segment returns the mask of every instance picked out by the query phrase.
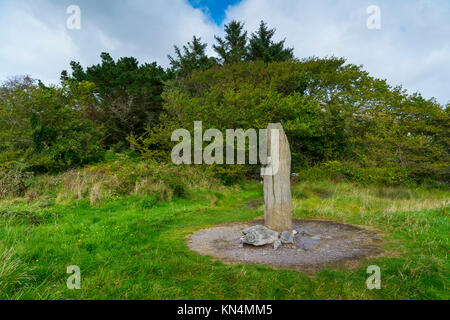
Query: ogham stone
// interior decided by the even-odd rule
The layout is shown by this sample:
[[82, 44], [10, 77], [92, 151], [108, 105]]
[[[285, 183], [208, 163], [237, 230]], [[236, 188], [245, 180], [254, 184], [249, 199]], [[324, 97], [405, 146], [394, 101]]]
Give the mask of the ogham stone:
[[[281, 124], [277, 123], [275, 124], [269, 124], [267, 134], [267, 154], [270, 158], [270, 162], [262, 169], [264, 189], [265, 209], [264, 214], [266, 227], [279, 232], [292, 230], [292, 205], [290, 185], [291, 169], [291, 155], [288, 140]], [[278, 134], [272, 131], [277, 130]]]

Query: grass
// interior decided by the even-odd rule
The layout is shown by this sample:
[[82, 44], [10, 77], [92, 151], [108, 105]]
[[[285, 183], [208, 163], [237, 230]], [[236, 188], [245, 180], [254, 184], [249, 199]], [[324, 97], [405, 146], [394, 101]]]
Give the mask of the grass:
[[[253, 265], [227, 265], [196, 254], [187, 248], [185, 237], [198, 229], [230, 221], [247, 221], [263, 215], [263, 208], [247, 206], [250, 201], [262, 199], [262, 187], [254, 182], [239, 186], [191, 190], [184, 199], [175, 197], [169, 202], [159, 202], [151, 195], [126, 195], [98, 201], [94, 206], [89, 196], [78, 200], [58, 202], [56, 193], [30, 201], [26, 199], [8, 199], [0, 202], [0, 254], [7, 252], [8, 258], [0, 261], [0, 299], [449, 299], [449, 216], [448, 209], [450, 194], [449, 190], [435, 189], [373, 186], [363, 187], [344, 182], [332, 183], [325, 181], [301, 182], [293, 186], [294, 218], [325, 219], [373, 227], [385, 233], [386, 250], [394, 250], [397, 254], [367, 261], [362, 267], [354, 271], [326, 269], [312, 277], [292, 270], [275, 270], [269, 267]], [[368, 290], [365, 284], [367, 277], [366, 268], [374, 263], [381, 268], [382, 290]], [[82, 290], [68, 290], [66, 268], [74, 264], [81, 268]]]

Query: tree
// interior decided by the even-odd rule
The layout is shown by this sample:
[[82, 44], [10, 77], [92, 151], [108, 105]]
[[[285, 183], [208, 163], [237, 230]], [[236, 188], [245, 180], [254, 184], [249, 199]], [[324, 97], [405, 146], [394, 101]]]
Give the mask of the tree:
[[247, 51], [247, 32], [243, 31], [244, 23], [237, 21], [233, 20], [227, 25], [225, 25], [225, 39], [216, 36], [215, 38], [218, 44], [213, 46], [214, 49], [220, 57], [220, 61], [225, 64], [237, 62], [245, 60]]
[[325, 59], [314, 58], [267, 63], [261, 60], [249, 63], [239, 62], [192, 73], [189, 77], [172, 82], [165, 90], [164, 101], [165, 117], [157, 131], [150, 130], [145, 145], [154, 146], [170, 155], [170, 147], [167, 143], [174, 128], [192, 129], [194, 120], [203, 120], [203, 128], [216, 128], [223, 131], [232, 128], [266, 128], [268, 123], [281, 122], [288, 137], [292, 151], [292, 162], [294, 167], [313, 165], [331, 161], [354, 162], [363, 167], [381, 167], [404, 173], [417, 181], [426, 177], [438, 179], [448, 179], [449, 144], [448, 113], [432, 100], [426, 100], [417, 95], [409, 95], [400, 87], [392, 87], [384, 80], [373, 78], [359, 66], [349, 64], [342, 58], [329, 57]]
[[0, 158], [0, 163], [6, 164], [10, 160], [20, 158], [24, 151], [30, 146], [31, 140], [30, 125], [29, 120], [31, 111], [27, 103], [33, 94], [37, 87], [37, 81], [26, 76], [24, 77], [16, 77], [5, 82], [0, 87], [0, 154], [3, 154]]
[[85, 72], [79, 62], [71, 62], [72, 72], [72, 78], [68, 77], [67, 72], [63, 72], [61, 76], [62, 81], [77, 82], [88, 81], [96, 85], [94, 99], [85, 114], [91, 119], [101, 124], [109, 130], [105, 141], [106, 146], [122, 149], [128, 144], [127, 139], [132, 136], [141, 134], [147, 125], [153, 126], [157, 124], [162, 107], [161, 95], [165, 81], [171, 77], [171, 73], [166, 71], [155, 63], [140, 64], [134, 57], [119, 58], [117, 62], [107, 53], [101, 53], [101, 64], [88, 67]]
[[49, 87], [30, 79], [26, 78], [22, 81], [11, 82], [1, 88], [2, 96], [0, 103], [0, 151], [0, 163], [5, 167], [17, 162], [25, 163], [26, 168], [38, 172], [55, 172], [101, 159], [103, 152], [101, 141], [103, 134], [102, 130], [82, 114], [86, 106], [85, 102], [89, 100], [87, 96], [93, 93], [89, 91], [93, 84], [85, 82], [75, 86]]
[[257, 32], [252, 34], [250, 39], [248, 48], [247, 59], [250, 61], [262, 60], [267, 63], [277, 61], [279, 62], [294, 58], [293, 57], [293, 48], [284, 48], [285, 39], [279, 42], [274, 42], [272, 39], [276, 31], [275, 29], [268, 29], [267, 24], [263, 21], [261, 21], [260, 26]]
[[367, 110], [372, 122], [371, 126], [366, 126], [362, 134], [353, 138], [363, 147], [364, 157], [379, 166], [388, 167], [397, 167], [406, 169], [410, 176], [417, 180], [435, 179], [444, 181], [449, 179], [448, 164], [450, 160], [449, 147], [449, 114], [442, 110], [441, 106], [432, 99], [426, 100], [419, 94], [406, 95], [402, 92], [393, 96], [382, 105]]
[[206, 53], [207, 44], [201, 42], [201, 38], [194, 36], [192, 41], [183, 46], [183, 50], [176, 46], [174, 46], [175, 53], [176, 57], [168, 56], [174, 72], [179, 76], [184, 77], [188, 75], [195, 70], [205, 70], [217, 64], [216, 58], [208, 57]]

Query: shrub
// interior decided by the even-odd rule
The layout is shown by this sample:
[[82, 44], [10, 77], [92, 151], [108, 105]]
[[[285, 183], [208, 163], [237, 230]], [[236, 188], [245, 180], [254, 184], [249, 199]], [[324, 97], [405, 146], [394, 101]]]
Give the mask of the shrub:
[[[0, 101], [0, 160], [4, 163], [10, 163], [19, 159], [33, 172], [60, 172], [70, 168], [101, 160], [103, 155], [102, 140], [103, 130], [92, 121], [85, 117], [85, 110], [90, 104], [88, 97], [92, 95], [93, 85], [85, 82], [75, 85], [59, 87], [47, 87], [42, 84], [37, 85], [33, 82], [24, 87], [16, 85], [9, 88], [3, 88], [5, 95]], [[14, 130], [11, 129], [11, 123], [14, 123]]]
[[150, 161], [144, 161], [124, 155], [116, 155], [114, 159], [109, 154], [110, 162], [90, 166], [80, 170], [72, 170], [63, 174], [61, 184], [58, 191], [57, 202], [89, 198], [91, 204], [94, 205], [103, 200], [126, 195], [155, 196], [158, 201], [169, 201], [174, 197], [187, 197], [189, 189], [208, 188], [217, 183], [211, 170], [194, 167], [184, 167]]
[[337, 181], [343, 180], [361, 184], [381, 184], [389, 186], [406, 185], [411, 185], [415, 183], [413, 179], [410, 178], [408, 170], [406, 168], [398, 167], [363, 167], [355, 163], [334, 161], [331, 161], [314, 167], [301, 169], [298, 178], [300, 180], [318, 180], [329, 179]]
[[31, 181], [33, 176], [32, 174], [24, 170], [23, 166], [16, 165], [9, 169], [0, 169], [0, 199], [9, 196], [19, 196], [23, 195]]
[[[220, 130], [233, 129], [266, 128], [269, 122], [281, 122], [290, 142], [293, 168], [301, 168], [337, 160], [343, 164], [335, 173], [359, 182], [375, 180], [389, 184], [406, 183], [410, 180], [421, 181], [425, 179], [448, 180], [449, 173], [448, 166], [449, 157], [448, 148], [448, 112], [432, 99], [426, 100], [418, 94], [409, 94], [400, 87], [392, 87], [384, 80], [373, 78], [359, 66], [349, 64], [343, 59], [332, 57], [324, 59], [315, 58], [269, 63], [258, 62], [246, 63], [232, 63], [202, 71], [196, 71], [184, 78], [180, 78], [168, 84], [163, 94], [165, 114], [159, 126], [149, 128], [145, 137], [135, 139], [137, 148], [143, 155], [168, 161], [171, 148], [170, 136], [174, 128], [184, 128], [192, 132], [194, 121], [203, 121], [203, 129], [215, 128]], [[225, 167], [216, 170], [225, 174], [224, 181], [228, 183], [236, 179], [233, 170]]]

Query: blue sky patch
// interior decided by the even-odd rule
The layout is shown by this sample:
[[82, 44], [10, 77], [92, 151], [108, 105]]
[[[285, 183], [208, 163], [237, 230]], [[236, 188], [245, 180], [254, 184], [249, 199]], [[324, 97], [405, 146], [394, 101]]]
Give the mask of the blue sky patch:
[[225, 12], [228, 6], [237, 4], [242, 0], [188, 0], [191, 5], [195, 8], [201, 9], [203, 11], [218, 25], [222, 23], [225, 17]]

